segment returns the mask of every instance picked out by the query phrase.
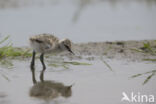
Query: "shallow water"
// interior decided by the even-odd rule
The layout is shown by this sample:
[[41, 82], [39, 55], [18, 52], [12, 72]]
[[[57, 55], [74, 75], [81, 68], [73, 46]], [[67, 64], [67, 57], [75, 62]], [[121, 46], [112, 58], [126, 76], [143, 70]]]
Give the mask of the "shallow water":
[[[136, 95], [138, 92], [142, 94], [152, 95], [156, 96], [156, 94], [155, 89], [156, 91], [155, 83], [156, 79], [155, 76], [146, 84], [144, 86], [142, 85], [143, 81], [148, 77], [145, 75], [134, 79], [128, 78], [134, 75], [140, 73], [142, 73], [155, 69], [155, 65], [154, 63], [144, 62], [130, 62], [125, 60], [105, 59], [106, 62], [112, 67], [113, 71], [113, 73], [102, 61], [98, 60], [89, 61], [85, 60], [81, 60], [81, 62], [83, 61], [91, 64], [93, 65], [85, 65], [87, 66], [79, 65], [80, 66], [74, 65], [76, 66], [72, 65], [71, 64], [69, 69], [64, 69], [60, 67], [58, 68], [53, 68], [47, 65], [47, 69], [45, 73], [45, 80], [52, 80], [58, 82], [60, 82], [66, 85], [72, 85], [73, 83], [72, 92], [72, 96], [66, 99], [62, 97], [57, 98], [50, 101], [50, 100], [47, 101], [42, 99], [30, 97], [29, 95], [29, 91], [30, 89], [33, 85], [31, 77], [31, 73], [29, 68], [29, 64], [28, 60], [26, 61], [15, 61], [14, 64], [14, 68], [12, 69], [7, 69], [1, 68], [2, 72], [6, 74], [9, 77], [10, 81], [5, 80], [1, 75], [0, 82], [1, 83], [0, 90], [0, 103], [5, 104], [21, 104], [19, 103], [26, 104], [81, 104], [95, 104], [95, 103], [99, 104], [103, 103], [112, 104], [124, 104], [128, 102], [121, 102], [122, 94], [122, 92], [126, 92], [129, 96], [133, 91]], [[36, 63], [36, 77], [38, 81], [41, 68], [40, 62], [38, 60]], [[6, 95], [4, 96], [1, 95]]]
[[[18, 6], [14, 8], [8, 7], [4, 9], [0, 9], [0, 31], [1, 35], [11, 35], [11, 39], [15, 46], [19, 46], [28, 45], [28, 38], [32, 35], [42, 33], [53, 33], [60, 38], [68, 37], [74, 42], [79, 42], [102, 41], [126, 40], [128, 40], [156, 39], [156, 20], [155, 22], [156, 14], [156, 5], [155, 0], [150, 2], [145, 0], [138, 1], [140, 0], [134, 1], [136, 0], [128, 1], [118, 0], [117, 2], [101, 0], [74, 0], [76, 1], [70, 0], [60, 0], [56, 1], [56, 0], [51, 1], [52, 3], [47, 2], [43, 3], [37, 2], [37, 0], [32, 0], [35, 2], [30, 2], [25, 6]], [[20, 1], [19, 5], [22, 4]]]

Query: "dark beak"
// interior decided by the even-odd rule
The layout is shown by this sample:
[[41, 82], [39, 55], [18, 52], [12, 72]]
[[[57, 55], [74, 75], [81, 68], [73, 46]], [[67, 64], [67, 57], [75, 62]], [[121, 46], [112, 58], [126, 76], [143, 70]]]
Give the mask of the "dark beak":
[[69, 52], [73, 54], [74, 55], [75, 55], [71, 49], [67, 46], [65, 44], [65, 46]]

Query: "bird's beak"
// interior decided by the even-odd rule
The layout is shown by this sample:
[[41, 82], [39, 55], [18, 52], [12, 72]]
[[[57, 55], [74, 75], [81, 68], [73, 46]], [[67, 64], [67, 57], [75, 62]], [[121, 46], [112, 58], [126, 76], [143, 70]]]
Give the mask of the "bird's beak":
[[71, 52], [74, 56], [76, 54], [72, 53], [74, 52], [70, 50], [70, 54]]
[[68, 51], [74, 55], [75, 55], [71, 49], [69, 47]]
[[73, 54], [74, 55], [75, 55], [73, 51], [67, 46], [65, 44], [65, 46], [69, 52]]

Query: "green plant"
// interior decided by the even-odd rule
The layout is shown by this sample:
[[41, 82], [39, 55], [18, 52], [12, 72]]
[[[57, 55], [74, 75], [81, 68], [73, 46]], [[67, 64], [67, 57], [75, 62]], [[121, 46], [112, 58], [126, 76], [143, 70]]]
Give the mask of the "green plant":
[[86, 65], [84, 66], [88, 65], [92, 65], [93, 64], [79, 62], [75, 61], [71, 62], [63, 61], [60, 60], [56, 61], [51, 60], [47, 62], [50, 63], [48, 65], [52, 67], [59, 68], [57, 67], [61, 67], [65, 69], [69, 69], [70, 65], [84, 65], [82, 66]]
[[[154, 46], [153, 48], [149, 42], [145, 43], [143, 43], [143, 47], [142, 47], [139, 49], [134, 49], [136, 48], [130, 50], [132, 50], [138, 52], [140, 52], [146, 54], [150, 54], [154, 56], [156, 56], [156, 50]], [[143, 85], [147, 83], [155, 74], [156, 76], [156, 70], [153, 70], [151, 71], [139, 74], [134, 75], [130, 78], [133, 78], [141, 76], [146, 74], [150, 74], [145, 80], [143, 83]], [[148, 58], [144, 59], [141, 59], [145, 61], [150, 61], [155, 62], [156, 60], [155, 58], [151, 59], [152, 58]]]
[[[12, 57], [13, 58], [18, 56], [27, 57], [31, 56], [31, 53], [29, 52], [30, 50], [23, 49], [21, 48], [17, 48], [13, 47], [11, 43], [10, 42], [5, 45], [1, 47], [0, 48], [0, 59], [8, 57]], [[9, 39], [9, 36], [6, 36], [5, 38], [0, 41], [0, 45], [1, 44], [5, 42]]]
[[155, 74], [156, 76], [156, 70], [151, 70], [153, 71], [149, 71], [147, 72], [138, 74], [131, 76], [131, 78], [135, 78], [140, 76], [149, 74], [147, 78], [144, 80], [143, 85], [147, 83]]

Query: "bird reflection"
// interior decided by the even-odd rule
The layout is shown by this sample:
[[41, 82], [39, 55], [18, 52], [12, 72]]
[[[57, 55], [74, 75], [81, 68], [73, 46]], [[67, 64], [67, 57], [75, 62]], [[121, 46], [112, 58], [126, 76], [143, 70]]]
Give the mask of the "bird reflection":
[[[53, 99], [61, 96], [67, 98], [71, 96], [72, 94], [72, 85], [68, 86], [66, 86], [62, 83], [54, 81], [42, 80], [39, 82], [37, 82], [35, 78], [35, 74], [34, 71], [30, 71], [32, 72], [32, 80], [34, 85], [31, 87], [30, 92], [29, 91], [31, 97], [34, 97], [47, 100]], [[44, 71], [43, 71], [40, 73], [44, 75]], [[31, 67], [31, 70], [35, 69], [33, 68], [35, 67]], [[44, 77], [43, 78], [44, 80]]]
[[43, 82], [38, 82], [32, 86], [32, 88], [30, 90], [30, 96], [33, 97], [39, 98], [42, 99], [52, 99], [56, 98], [60, 96], [67, 98], [71, 96], [72, 94], [72, 89], [71, 91], [72, 85], [70, 86], [66, 86], [63, 84], [59, 82], [51, 81], [45, 81]]

